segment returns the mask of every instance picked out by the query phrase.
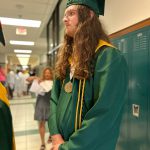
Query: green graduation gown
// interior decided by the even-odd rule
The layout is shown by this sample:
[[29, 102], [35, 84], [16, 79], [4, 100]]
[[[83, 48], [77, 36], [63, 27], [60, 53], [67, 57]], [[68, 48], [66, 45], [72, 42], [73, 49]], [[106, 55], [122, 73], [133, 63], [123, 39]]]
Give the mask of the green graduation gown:
[[127, 78], [128, 71], [126, 62], [120, 51], [113, 47], [108, 44], [103, 44], [107, 46], [102, 50], [101, 45], [95, 55], [95, 70], [93, 76], [86, 80], [79, 80], [75, 78], [73, 80], [73, 89], [71, 93], [65, 92], [64, 88], [65, 84], [69, 81], [69, 72], [66, 77], [63, 84], [59, 79], [55, 79], [52, 91], [50, 103], [50, 111], [49, 126], [51, 135], [57, 134], [61, 134], [65, 141], [65, 143], [59, 146], [59, 150], [115, 150], [115, 147], [119, 133], [119, 129], [122, 116], [123, 108], [125, 102], [125, 98], [128, 82], [128, 76]]
[[6, 96], [6, 90], [0, 82], [0, 150], [15, 150], [15, 142], [14, 138], [12, 122], [12, 118], [9, 106], [9, 102]]

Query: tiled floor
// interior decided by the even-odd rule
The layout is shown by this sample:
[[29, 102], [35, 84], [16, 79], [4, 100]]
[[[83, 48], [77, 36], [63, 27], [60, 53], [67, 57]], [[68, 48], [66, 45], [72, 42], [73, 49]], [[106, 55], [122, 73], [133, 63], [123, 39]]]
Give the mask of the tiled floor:
[[[16, 145], [16, 150], [40, 150], [40, 146], [41, 144], [40, 140], [40, 136], [38, 132], [38, 122], [33, 120], [34, 114], [35, 98], [31, 98], [31, 96], [26, 96], [18, 98], [17, 97], [12, 100], [10, 100], [10, 106], [12, 114], [13, 119], [13, 123], [15, 135]], [[45, 141], [47, 141], [49, 135], [48, 131], [48, 127], [45, 138]], [[46, 150], [50, 150], [51, 144], [46, 144]]]

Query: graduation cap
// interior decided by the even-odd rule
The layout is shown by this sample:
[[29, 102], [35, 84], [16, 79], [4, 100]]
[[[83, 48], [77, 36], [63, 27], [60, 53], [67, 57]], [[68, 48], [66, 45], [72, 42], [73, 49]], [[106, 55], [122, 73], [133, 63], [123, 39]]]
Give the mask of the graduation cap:
[[84, 5], [88, 7], [94, 11], [98, 16], [100, 15], [104, 15], [104, 12], [105, 0], [68, 0], [66, 6], [67, 7], [71, 6], [72, 5]]
[[0, 41], [5, 47], [5, 41], [2, 29], [1, 21], [0, 23]]

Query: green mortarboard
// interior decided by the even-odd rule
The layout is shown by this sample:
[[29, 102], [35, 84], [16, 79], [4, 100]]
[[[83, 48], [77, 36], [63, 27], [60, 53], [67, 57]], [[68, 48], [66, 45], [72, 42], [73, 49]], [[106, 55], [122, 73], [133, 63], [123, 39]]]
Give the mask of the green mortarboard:
[[0, 23], [0, 41], [5, 47], [5, 41], [2, 29], [1, 21]]
[[98, 15], [104, 15], [104, 10], [105, 0], [68, 0], [66, 6], [67, 7], [74, 4], [75, 5], [79, 5], [77, 4], [82, 5], [83, 5], [87, 6], [91, 9]]

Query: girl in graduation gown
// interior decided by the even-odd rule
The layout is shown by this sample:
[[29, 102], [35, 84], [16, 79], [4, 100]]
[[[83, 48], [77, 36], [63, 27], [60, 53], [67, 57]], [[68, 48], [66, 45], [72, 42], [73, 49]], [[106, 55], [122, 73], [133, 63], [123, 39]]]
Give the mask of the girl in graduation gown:
[[50, 104], [50, 109], [49, 126], [52, 138], [52, 146], [51, 150], [115, 150], [115, 147], [119, 133], [119, 129], [120, 125], [128, 82], [127, 73], [127, 65], [125, 60], [120, 51], [112, 45], [111, 45], [107, 36], [104, 32], [98, 17], [104, 10], [104, 1], [88, 0], [68, 0], [63, 20], [65, 25], [65, 30], [64, 43], [59, 51], [58, 58], [56, 65], [56, 79], [55, 79], [51, 95]]
[[[16, 150], [15, 146], [15, 142], [13, 130], [12, 117], [9, 105], [9, 102], [7, 98], [7, 93], [6, 89], [2, 84], [0, 81], [0, 150]], [[5, 47], [5, 41], [2, 30], [1, 21], [0, 24], [0, 43], [2, 43]]]
[[0, 125], [0, 149], [5, 150], [15, 150], [15, 142], [13, 130], [12, 117], [9, 105], [9, 102], [7, 98], [7, 93], [5, 88], [1, 83], [0, 81], [0, 120], [1, 118]]

